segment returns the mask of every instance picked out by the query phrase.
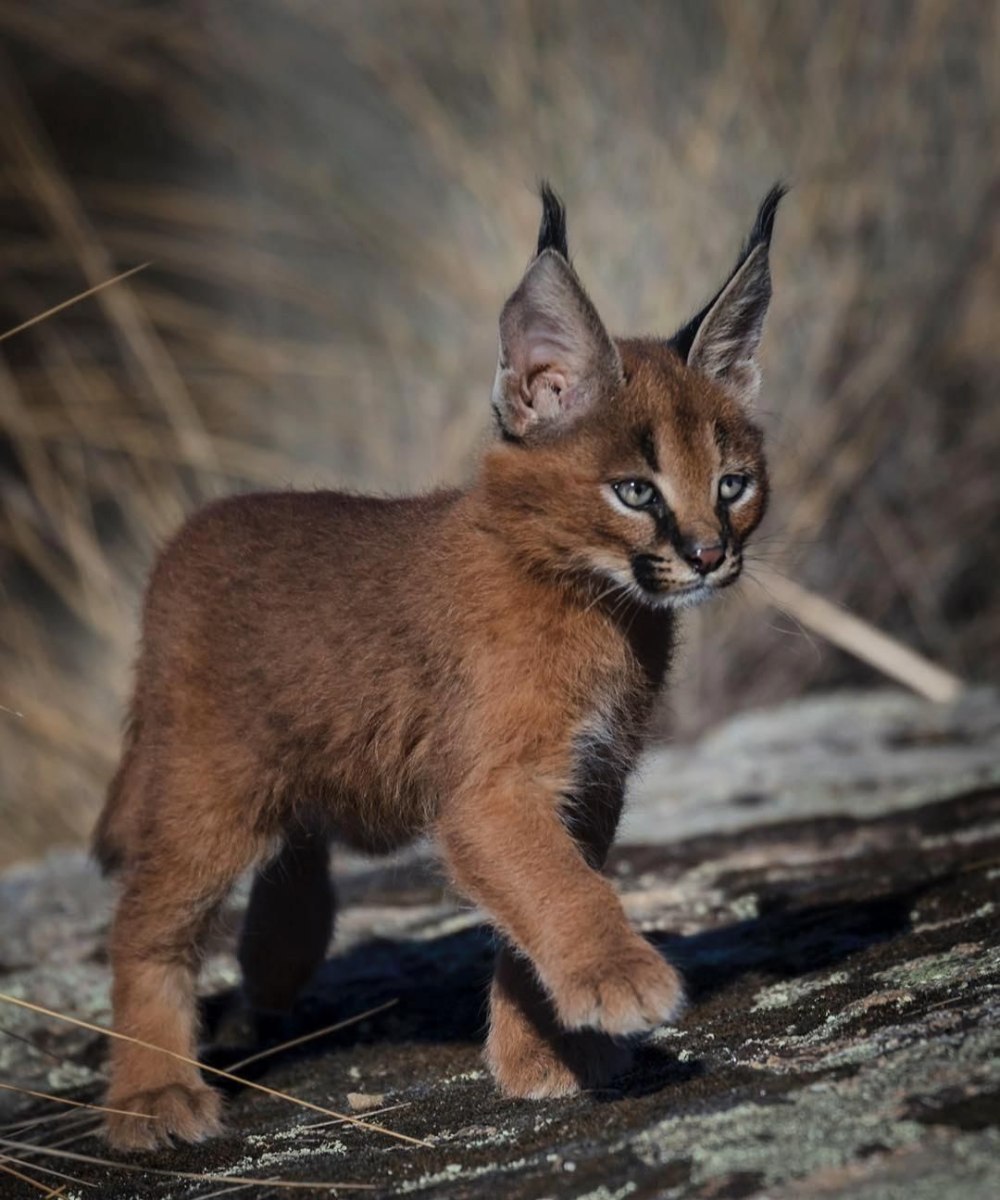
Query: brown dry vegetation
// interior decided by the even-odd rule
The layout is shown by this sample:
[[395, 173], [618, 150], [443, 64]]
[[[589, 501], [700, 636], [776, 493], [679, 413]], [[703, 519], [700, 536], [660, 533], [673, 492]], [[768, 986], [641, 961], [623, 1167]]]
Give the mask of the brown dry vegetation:
[[[0, 863], [85, 834], [114, 761], [142, 578], [157, 545], [202, 498], [246, 487], [325, 484], [399, 492], [462, 478], [487, 430], [497, 311], [528, 257], [536, 225], [535, 179], [547, 174], [567, 198], [576, 263], [612, 329], [673, 332], [725, 272], [761, 194], [776, 177], [792, 179], [774, 244], [775, 301], [765, 347], [765, 401], [777, 500], [757, 553], [970, 678], [990, 678], [1000, 660], [997, 366], [997, 6], [993, 3], [749, 3], [326, 3], [291, 0], [112, 4], [105, 0], [0, 0], [2, 326], [6, 328], [142, 260], [150, 269], [3, 343], [0, 364], [0, 822]], [[762, 591], [748, 579], [739, 598], [692, 616], [672, 698], [675, 727], [690, 730], [731, 710], [867, 673], [768, 614]]]

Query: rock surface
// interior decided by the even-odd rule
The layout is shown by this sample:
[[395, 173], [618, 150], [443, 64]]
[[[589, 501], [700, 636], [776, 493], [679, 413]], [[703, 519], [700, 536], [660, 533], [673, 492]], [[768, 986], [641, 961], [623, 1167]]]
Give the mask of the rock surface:
[[[373, 1183], [375, 1196], [542, 1198], [727, 1197], [992, 1198], [1000, 1193], [1000, 936], [1000, 699], [981, 691], [941, 709], [895, 694], [823, 697], [735, 721], [694, 746], [655, 751], [648, 758], [611, 868], [635, 922], [685, 971], [693, 1003], [679, 1028], [662, 1028], [643, 1045], [634, 1071], [611, 1090], [566, 1101], [514, 1104], [498, 1099], [480, 1063], [480, 1050], [491, 943], [476, 914], [457, 906], [420, 852], [383, 867], [346, 860], [337, 865], [344, 908], [333, 955], [277, 1041], [304, 1033], [394, 999], [395, 1005], [353, 1026], [248, 1066], [247, 1076], [330, 1109], [366, 1108], [362, 1093], [398, 1108], [365, 1118], [431, 1143], [418, 1148], [354, 1126], [315, 1128], [321, 1116], [249, 1088], [230, 1091], [227, 1134], [207, 1144], [129, 1160], [136, 1172], [8, 1149], [23, 1171], [71, 1196], [204, 1199], [230, 1190], [220, 1182], [153, 1175], [149, 1168], [213, 1175]], [[0, 991], [100, 1024], [108, 1020], [108, 973], [102, 949], [112, 894], [80, 855], [61, 855], [0, 875]], [[100, 1035], [0, 1002], [0, 1081], [80, 1100], [99, 1101], [105, 1049]], [[0, 1138], [104, 1157], [91, 1114], [0, 1091]], [[237, 975], [223, 928], [204, 976], [209, 1026], [223, 1011]], [[40, 1191], [0, 1173], [0, 1196], [37, 1196]], [[260, 1047], [217, 1048], [207, 1060], [224, 1066]], [[256, 1198], [289, 1193], [263, 1182], [235, 1194]], [[95, 1187], [42, 1175], [42, 1165], [66, 1172]]]

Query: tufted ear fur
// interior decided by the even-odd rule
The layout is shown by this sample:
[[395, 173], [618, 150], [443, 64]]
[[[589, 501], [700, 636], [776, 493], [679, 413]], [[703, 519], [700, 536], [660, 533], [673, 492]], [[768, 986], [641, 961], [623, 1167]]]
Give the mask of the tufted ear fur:
[[537, 254], [501, 313], [499, 361], [493, 389], [493, 408], [503, 435], [514, 441], [545, 439], [565, 431], [604, 397], [611, 395], [623, 379], [619, 353], [566, 256], [565, 212], [555, 195], [543, 184], [543, 212]]
[[692, 368], [722, 383], [748, 407], [752, 407], [759, 390], [760, 378], [757, 354], [771, 294], [769, 250], [776, 210], [786, 188], [777, 184], [763, 200], [753, 227], [735, 267], [726, 283], [704, 309], [671, 339], [671, 344]]

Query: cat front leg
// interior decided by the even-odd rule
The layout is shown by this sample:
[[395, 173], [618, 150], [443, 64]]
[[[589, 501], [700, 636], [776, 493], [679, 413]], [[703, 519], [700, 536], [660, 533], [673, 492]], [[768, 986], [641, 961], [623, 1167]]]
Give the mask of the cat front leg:
[[510, 943], [529, 959], [544, 990], [551, 999], [557, 1023], [565, 1030], [595, 1029], [617, 1037], [646, 1031], [677, 1016], [683, 1005], [683, 984], [677, 971], [632, 928], [610, 883], [589, 865], [559, 816], [559, 796], [519, 773], [494, 782], [485, 794], [466, 793], [452, 798], [438, 821], [438, 837], [455, 882], [471, 899], [483, 906]]

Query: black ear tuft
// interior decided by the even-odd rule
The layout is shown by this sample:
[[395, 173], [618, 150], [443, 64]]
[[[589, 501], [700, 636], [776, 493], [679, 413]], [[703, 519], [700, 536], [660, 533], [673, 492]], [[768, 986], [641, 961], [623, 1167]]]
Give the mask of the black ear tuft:
[[568, 261], [569, 257], [567, 237], [565, 205], [547, 182], [542, 180], [539, 190], [543, 209], [536, 251], [536, 256], [549, 249], [555, 250]]
[[696, 336], [705, 318], [758, 246], [770, 247], [777, 207], [788, 190], [787, 186], [780, 182], [773, 185], [760, 204], [753, 226], [743, 246], [737, 262], [723, 285], [707, 304], [669, 340], [669, 344], [683, 360], [687, 361]]
[[788, 186], [781, 182], [773, 185], [761, 203], [753, 226], [745, 244], [741, 256], [741, 264], [758, 245], [763, 244], [769, 247], [771, 242], [775, 217], [779, 203], [788, 191]]

